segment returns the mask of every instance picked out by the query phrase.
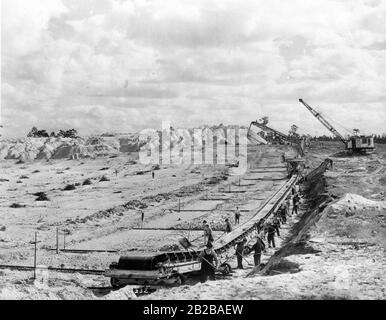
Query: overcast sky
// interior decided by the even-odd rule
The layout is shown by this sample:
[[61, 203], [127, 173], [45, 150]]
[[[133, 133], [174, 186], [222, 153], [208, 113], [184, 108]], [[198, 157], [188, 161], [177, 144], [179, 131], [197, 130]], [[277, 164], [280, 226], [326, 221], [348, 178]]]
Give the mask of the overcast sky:
[[364, 133], [385, 133], [386, 104], [386, 1], [376, 0], [263, 0], [165, 0], [151, 1], [97, 0], [2, 0], [2, 70], [1, 123], [4, 136], [24, 136], [32, 126], [53, 130], [73, 127], [83, 134], [98, 133], [106, 131], [131, 132], [150, 127], [161, 128], [161, 120], [170, 120], [175, 127], [190, 127], [206, 124], [247, 124], [267, 114], [273, 127], [287, 131], [294, 122], [303, 133], [320, 134], [329, 132], [297, 101], [300, 97], [348, 129], [359, 128]]

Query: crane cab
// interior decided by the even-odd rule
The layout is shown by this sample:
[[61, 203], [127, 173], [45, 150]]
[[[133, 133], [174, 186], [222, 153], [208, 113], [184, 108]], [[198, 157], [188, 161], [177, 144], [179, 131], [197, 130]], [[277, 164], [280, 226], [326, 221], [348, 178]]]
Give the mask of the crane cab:
[[369, 153], [373, 152], [375, 148], [374, 143], [374, 138], [371, 136], [352, 136], [347, 140], [347, 144], [346, 145], [347, 150], [358, 153]]

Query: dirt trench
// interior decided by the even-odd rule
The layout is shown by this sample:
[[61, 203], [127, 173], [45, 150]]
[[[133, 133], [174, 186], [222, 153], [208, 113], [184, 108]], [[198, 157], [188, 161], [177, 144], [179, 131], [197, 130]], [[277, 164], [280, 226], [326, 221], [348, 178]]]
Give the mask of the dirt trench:
[[[287, 264], [282, 258], [296, 254], [302, 254], [317, 253], [307, 242], [309, 239], [309, 229], [314, 226], [326, 211], [328, 205], [335, 201], [334, 196], [330, 195], [326, 192], [327, 186], [326, 178], [324, 177], [324, 173], [333, 162], [327, 158], [321, 165], [306, 176], [301, 187], [301, 194], [304, 201], [301, 203], [300, 210], [304, 212], [300, 219], [293, 227], [289, 236], [285, 239], [284, 244], [268, 261], [267, 264], [263, 265], [259, 268], [255, 268], [248, 276], [252, 276], [256, 274], [265, 275], [271, 274], [275, 269], [280, 269]], [[295, 266], [288, 266], [287, 270], [293, 269]]]

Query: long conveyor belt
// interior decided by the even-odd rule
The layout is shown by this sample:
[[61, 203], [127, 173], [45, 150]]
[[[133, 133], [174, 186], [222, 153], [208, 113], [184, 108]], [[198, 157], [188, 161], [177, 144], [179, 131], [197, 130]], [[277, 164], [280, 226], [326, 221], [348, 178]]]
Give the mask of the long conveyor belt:
[[[105, 275], [111, 278], [112, 285], [118, 286], [124, 284], [150, 284], [164, 281], [166, 279], [172, 278], [179, 279], [174, 276], [199, 270], [200, 264], [198, 257], [203, 248], [196, 251], [194, 250], [175, 251], [158, 254], [151, 254], [143, 256], [124, 256], [120, 258], [118, 263], [114, 263], [110, 265], [110, 269], [106, 271]], [[244, 238], [251, 239], [254, 234], [277, 209], [290, 193], [292, 188], [300, 178], [296, 175], [294, 175], [285, 183], [271, 196], [263, 203], [252, 218], [218, 240], [214, 244], [214, 249], [221, 261], [228, 260], [234, 253], [232, 249], [238, 241]]]

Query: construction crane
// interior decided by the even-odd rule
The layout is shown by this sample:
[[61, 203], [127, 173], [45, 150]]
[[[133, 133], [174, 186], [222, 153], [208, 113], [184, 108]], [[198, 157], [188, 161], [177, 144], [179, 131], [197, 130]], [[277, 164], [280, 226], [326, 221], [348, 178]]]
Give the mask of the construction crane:
[[[347, 139], [341, 134], [322, 116], [320, 112], [317, 111], [309, 105], [302, 99], [299, 99], [299, 102], [303, 104], [326, 128], [335, 136], [342, 142], [343, 142], [347, 150], [354, 153], [370, 153], [375, 150], [374, 143], [374, 138], [371, 136], [360, 136], [356, 134], [351, 136]], [[360, 131], [355, 128], [354, 132], [358, 133]]]

